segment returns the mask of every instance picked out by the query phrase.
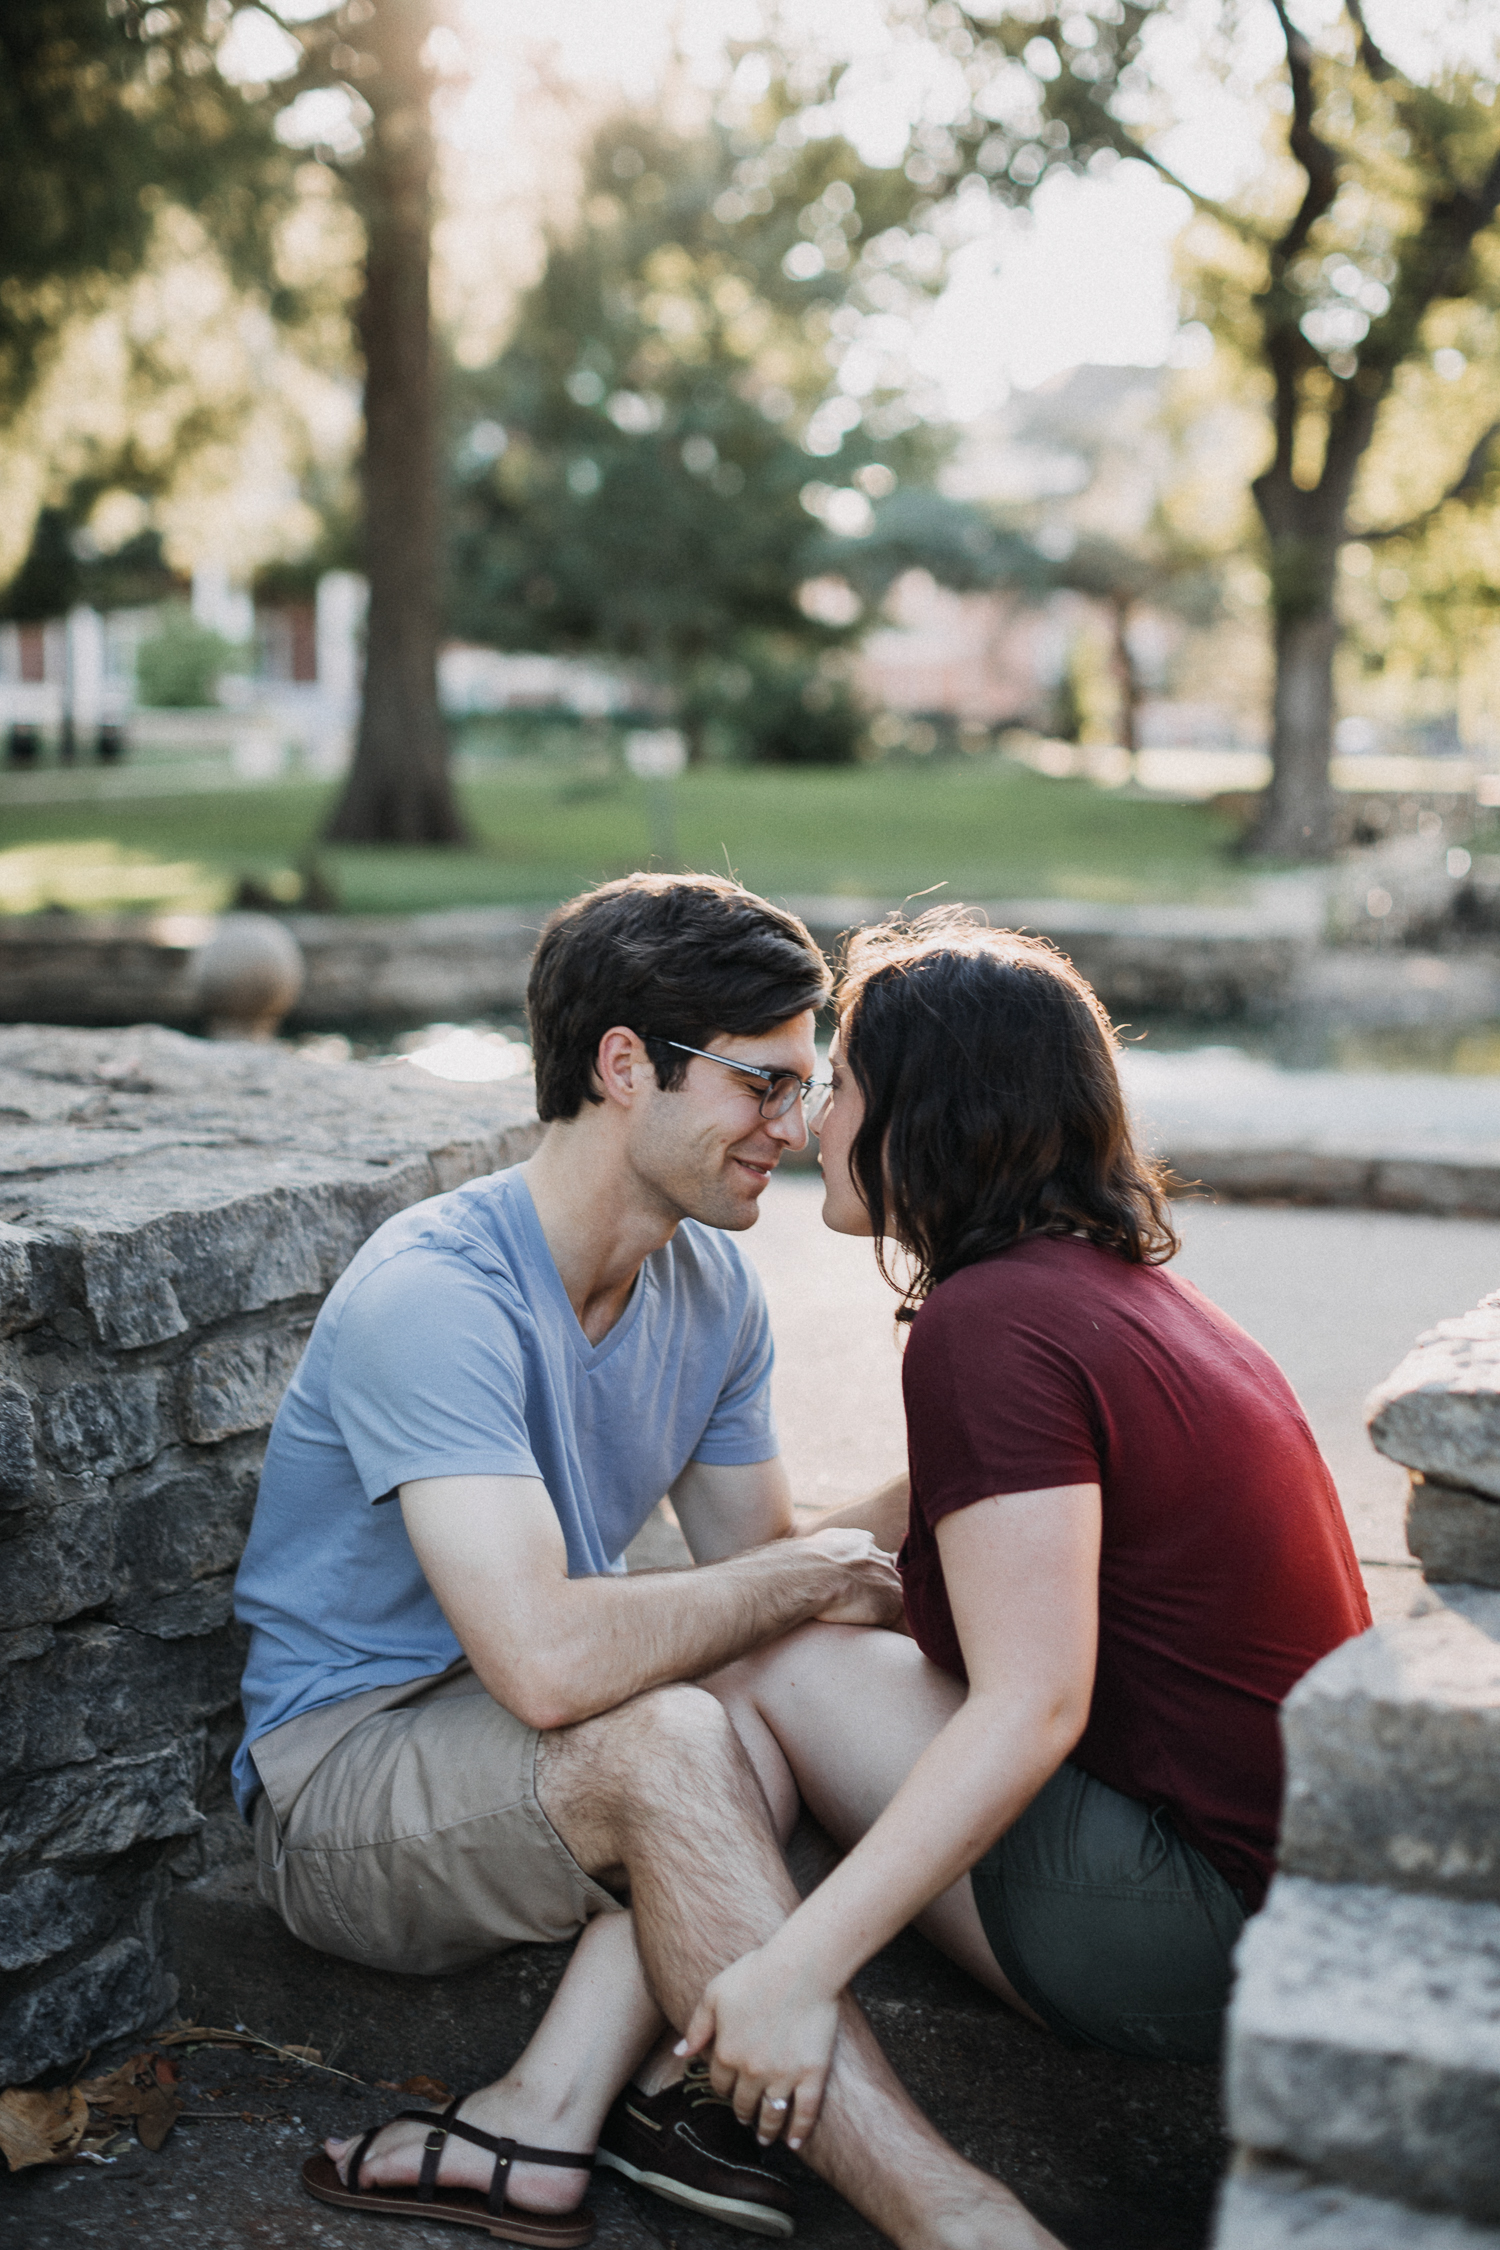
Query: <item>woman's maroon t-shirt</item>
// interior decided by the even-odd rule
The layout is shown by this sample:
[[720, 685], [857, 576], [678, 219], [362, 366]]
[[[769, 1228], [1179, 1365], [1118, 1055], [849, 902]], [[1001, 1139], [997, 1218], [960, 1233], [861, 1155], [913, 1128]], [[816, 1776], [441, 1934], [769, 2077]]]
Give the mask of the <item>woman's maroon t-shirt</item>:
[[912, 1489], [909, 1533], [900, 1557], [910, 1631], [930, 1660], [966, 1680], [934, 1531], [945, 1515], [991, 1496], [1092, 1482], [1102, 1486], [1098, 1661], [1091, 1711], [1072, 1762], [1126, 1796], [1166, 1808], [1178, 1832], [1257, 1905], [1271, 1874], [1283, 1782], [1277, 1710], [1293, 1684], [1325, 1653], [1370, 1624], [1370, 1611], [1337, 1495], [1293, 1390], [1269, 1356], [1199, 1291], [1164, 1268], [1134, 1265], [1083, 1240], [1035, 1237], [954, 1275], [931, 1292], [912, 1325], [903, 1371]]

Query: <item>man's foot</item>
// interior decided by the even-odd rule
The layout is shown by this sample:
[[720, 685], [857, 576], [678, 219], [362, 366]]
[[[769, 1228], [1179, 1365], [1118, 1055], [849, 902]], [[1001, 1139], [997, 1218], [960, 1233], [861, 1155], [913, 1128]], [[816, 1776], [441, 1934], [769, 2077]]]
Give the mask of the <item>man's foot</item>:
[[[381, 2130], [366, 2152], [357, 2186], [388, 2188], [417, 2184], [424, 2149], [431, 2127], [412, 2119], [395, 2118]], [[517, 2161], [512, 2166], [507, 2183], [507, 2199], [520, 2209], [542, 2213], [568, 2213], [579, 2206], [588, 2186], [588, 2170], [546, 2167]], [[443, 2188], [467, 2188], [487, 2195], [495, 2163], [493, 2153], [451, 2134], [441, 2149], [436, 2185]], [[496, 2136], [508, 2131], [513, 2138], [534, 2142], [540, 2137], [518, 2122], [501, 2118], [480, 2094], [462, 2103], [457, 2113], [463, 2121]], [[329, 2139], [323, 2145], [345, 2186], [356, 2186], [348, 2177], [349, 2165], [359, 2140], [357, 2136], [345, 2140]]]
[[795, 2233], [795, 2203], [789, 2188], [768, 2166], [752, 2132], [739, 2124], [729, 2103], [713, 2091], [705, 2063], [694, 2060], [683, 2079], [649, 2096], [628, 2085], [608, 2114], [598, 2144], [596, 2164], [613, 2169], [669, 2201], [752, 2233], [785, 2238]]

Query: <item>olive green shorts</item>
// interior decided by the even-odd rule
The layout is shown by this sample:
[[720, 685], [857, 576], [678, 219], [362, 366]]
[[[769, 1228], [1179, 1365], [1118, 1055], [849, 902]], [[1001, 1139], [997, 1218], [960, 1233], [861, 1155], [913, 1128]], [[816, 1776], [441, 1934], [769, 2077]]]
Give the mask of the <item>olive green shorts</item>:
[[1241, 1897], [1215, 1868], [1176, 1833], [1164, 1811], [1130, 1799], [1065, 1762], [971, 1874], [975, 1902], [997, 1964], [1020, 1996], [1066, 2042], [1135, 2056], [1196, 2063], [1217, 2059], [1230, 1983], [1232, 1950], [1248, 1916]]

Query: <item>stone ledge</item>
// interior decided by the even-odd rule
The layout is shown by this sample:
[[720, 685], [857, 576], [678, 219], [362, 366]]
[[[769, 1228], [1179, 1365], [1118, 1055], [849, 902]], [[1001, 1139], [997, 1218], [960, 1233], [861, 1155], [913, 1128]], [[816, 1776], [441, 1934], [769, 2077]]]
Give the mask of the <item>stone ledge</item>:
[[1406, 1523], [1407, 1543], [1429, 1582], [1442, 1585], [1461, 1584], [1500, 1590], [1500, 1504], [1489, 1498], [1414, 1473], [1409, 1496]]
[[1500, 1217], [1500, 1160], [1484, 1156], [1467, 1159], [1442, 1149], [1381, 1152], [1355, 1145], [1345, 1148], [1177, 1142], [1168, 1135], [1158, 1151], [1180, 1180], [1233, 1201], [1271, 1201], [1309, 1207], [1362, 1208], [1488, 1218]]
[[1244, 2157], [1238, 2160], [1221, 2196], [1212, 2250], [1500, 2250], [1500, 2229], [1474, 2225], [1452, 2215], [1428, 2212], [1331, 2184], [1300, 2168]]
[[193, 1873], [225, 1856], [224, 1763], [236, 1737], [244, 1635], [231, 1619], [231, 1584], [250, 1516], [268, 1426], [323, 1294], [373, 1228], [404, 1205], [527, 1155], [540, 1134], [525, 1081], [473, 1087], [442, 1084], [407, 1066], [324, 1065], [277, 1047], [204, 1043], [149, 1025], [118, 1033], [0, 1029], [0, 2082], [24, 2080], [166, 2010], [173, 1990], [160, 1961], [160, 1912], [173, 1865]]
[[[1171, 905], [1120, 906], [1058, 899], [998, 901], [980, 907], [995, 926], [1027, 928], [1048, 935], [1071, 957], [1113, 1010], [1155, 1008], [1219, 1019], [1275, 1004], [1304, 970], [1315, 943], [1315, 920], [1258, 909]], [[291, 1022], [311, 1027], [379, 1020], [401, 1022], [520, 1010], [535, 940], [552, 907], [542, 904], [387, 916], [297, 915], [286, 919], [305, 956], [306, 980]], [[81, 917], [32, 916], [0, 922], [0, 1019], [119, 1024], [127, 1014], [186, 1025], [201, 1015], [193, 950], [213, 925], [187, 917]], [[899, 902], [824, 896], [787, 899], [830, 955], [850, 929], [899, 910]]]
[[1379, 1452], [1424, 1475], [1500, 1500], [1500, 1306], [1488, 1299], [1468, 1314], [1441, 1323], [1418, 1339], [1416, 1346], [1370, 1397], [1365, 1411], [1372, 1442]]
[[1444, 2209], [1491, 2226], [1500, 2219], [1500, 1906], [1406, 1895], [1364, 1886], [1333, 1886], [1281, 1875], [1241, 1942], [1228, 2048], [1227, 2109], [1232, 2136], [1253, 2150], [1303, 2163], [1336, 2183], [1379, 2198]]
[[1383, 1624], [1336, 1649], [1297, 1684], [1282, 1709], [1287, 1774], [1280, 1852], [1282, 1870], [1328, 1883], [1381, 1884], [1466, 1899], [1500, 1900], [1500, 1593], [1455, 1590], [1449, 1600], [1428, 1596], [1426, 1613]]

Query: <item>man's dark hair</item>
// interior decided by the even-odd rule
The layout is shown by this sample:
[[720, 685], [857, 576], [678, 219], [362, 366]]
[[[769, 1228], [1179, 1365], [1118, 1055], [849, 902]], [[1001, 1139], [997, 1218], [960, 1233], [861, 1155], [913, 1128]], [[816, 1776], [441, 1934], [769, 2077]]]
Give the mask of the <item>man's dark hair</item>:
[[878, 1239], [892, 1235], [907, 1249], [912, 1269], [897, 1320], [910, 1320], [925, 1296], [948, 1276], [1033, 1234], [1080, 1234], [1132, 1263], [1162, 1263], [1179, 1248], [1167, 1210], [1164, 1169], [1135, 1148], [1118, 1077], [1114, 1029], [1094, 992], [1070, 962], [1046, 941], [990, 928], [969, 912], [949, 909], [861, 932], [852, 942], [836, 998], [842, 1056], [865, 1098], [864, 1118], [850, 1151], [850, 1169]]
[[600, 1040], [611, 1027], [624, 1025], [646, 1041], [662, 1090], [680, 1087], [691, 1059], [659, 1043], [670, 1039], [704, 1049], [719, 1035], [757, 1036], [825, 1002], [831, 981], [825, 961], [802, 921], [729, 880], [709, 875], [637, 874], [598, 887], [557, 909], [545, 926], [529, 972], [527, 1012], [535, 1061], [537, 1109], [543, 1122], [576, 1117], [584, 1103], [601, 1101], [593, 1076]]

